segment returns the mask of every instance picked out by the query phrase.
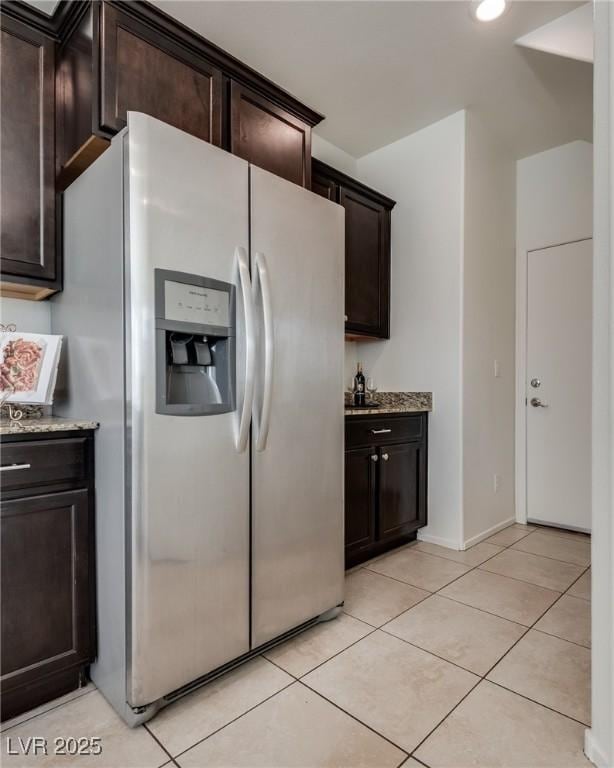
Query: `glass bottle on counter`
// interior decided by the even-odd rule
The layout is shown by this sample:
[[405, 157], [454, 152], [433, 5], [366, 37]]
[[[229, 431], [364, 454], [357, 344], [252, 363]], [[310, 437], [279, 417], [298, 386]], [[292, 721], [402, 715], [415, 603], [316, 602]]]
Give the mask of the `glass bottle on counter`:
[[365, 406], [365, 378], [362, 369], [362, 364], [357, 362], [357, 372], [354, 378], [354, 406]]

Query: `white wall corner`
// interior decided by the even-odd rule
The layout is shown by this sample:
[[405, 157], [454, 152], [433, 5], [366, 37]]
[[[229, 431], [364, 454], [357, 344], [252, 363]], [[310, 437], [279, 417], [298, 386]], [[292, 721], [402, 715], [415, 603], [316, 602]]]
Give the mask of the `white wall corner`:
[[357, 159], [342, 149], [331, 142], [325, 139], [316, 133], [312, 133], [312, 141], [311, 152], [312, 156], [342, 172], [353, 177], [357, 175]]
[[599, 768], [612, 768], [614, 765], [608, 758], [604, 750], [596, 743], [592, 729], [587, 728], [584, 733], [585, 737], [584, 742], [584, 753], [589, 761]]
[[595, 1], [594, 134], [595, 151], [594, 182], [593, 367], [592, 524], [591, 556], [592, 570], [591, 619], [592, 623], [591, 730], [587, 732], [586, 755], [601, 768], [611, 768], [614, 764], [614, 606], [612, 598], [614, 589], [614, 284], [614, 3]]

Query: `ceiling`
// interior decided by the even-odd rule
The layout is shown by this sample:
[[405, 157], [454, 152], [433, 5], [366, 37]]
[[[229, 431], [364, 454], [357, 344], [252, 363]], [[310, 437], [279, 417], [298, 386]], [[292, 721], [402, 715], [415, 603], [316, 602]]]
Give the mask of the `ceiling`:
[[328, 117], [316, 130], [320, 135], [357, 157], [409, 134], [465, 107], [477, 111], [518, 158], [576, 139], [590, 139], [592, 127], [592, 64], [515, 46], [515, 39], [582, 4], [555, 0], [515, 1], [503, 18], [485, 25], [472, 20], [466, 0], [365, 1], [327, 2], [240, 0], [226, 1], [153, 0], [156, 5], [256, 69]]
[[593, 62], [594, 45], [593, 26], [593, 4], [589, 2], [529, 33], [516, 41], [516, 44], [535, 49], [588, 62]]

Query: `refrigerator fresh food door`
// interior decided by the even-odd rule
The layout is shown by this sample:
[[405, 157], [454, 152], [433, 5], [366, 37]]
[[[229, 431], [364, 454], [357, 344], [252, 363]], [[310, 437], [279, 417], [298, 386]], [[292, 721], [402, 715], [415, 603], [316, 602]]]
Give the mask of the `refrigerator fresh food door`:
[[252, 276], [259, 329], [252, 451], [252, 647], [258, 646], [341, 603], [343, 596], [343, 390], [344, 344], [344, 209], [302, 188], [251, 165], [251, 246]]
[[[239, 435], [245, 395], [246, 330], [243, 306], [252, 307], [248, 259], [248, 165], [243, 161], [174, 128], [139, 113], [129, 113], [128, 123], [126, 301], [127, 410], [129, 451], [128, 498], [130, 541], [129, 647], [127, 697], [130, 706], [143, 706], [177, 689], [249, 650], [249, 451], [237, 443], [247, 434], [245, 421]], [[156, 414], [155, 269], [191, 274], [236, 285], [236, 400], [233, 412], [194, 416]], [[247, 421], [252, 402], [248, 396]], [[241, 253], [245, 264], [239, 272]]]

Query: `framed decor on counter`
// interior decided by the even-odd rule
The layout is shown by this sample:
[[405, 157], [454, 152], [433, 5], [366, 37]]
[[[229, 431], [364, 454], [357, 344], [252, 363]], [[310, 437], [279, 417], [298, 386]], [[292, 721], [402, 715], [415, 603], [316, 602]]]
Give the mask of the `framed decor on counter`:
[[52, 404], [61, 347], [62, 336], [45, 334], [20, 333], [15, 331], [0, 333], [0, 395], [2, 402], [47, 405]]

